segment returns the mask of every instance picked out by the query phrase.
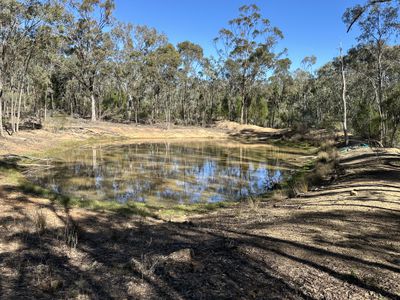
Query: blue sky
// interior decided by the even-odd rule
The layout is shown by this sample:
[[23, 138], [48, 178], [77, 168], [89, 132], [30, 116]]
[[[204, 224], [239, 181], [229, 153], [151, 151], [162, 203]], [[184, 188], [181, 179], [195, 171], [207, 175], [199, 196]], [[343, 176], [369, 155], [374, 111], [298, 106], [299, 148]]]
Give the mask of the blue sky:
[[206, 55], [216, 54], [212, 41], [218, 34], [219, 29], [226, 27], [229, 20], [238, 16], [238, 9], [241, 5], [255, 3], [261, 8], [262, 15], [270, 20], [272, 25], [280, 28], [286, 37], [279, 43], [278, 49], [287, 47], [288, 51], [288, 56], [293, 62], [292, 69], [299, 67], [302, 59], [306, 56], [315, 55], [318, 59], [317, 66], [321, 66], [337, 54], [339, 45], [342, 44], [344, 49], [347, 49], [356, 43], [357, 29], [348, 34], [341, 18], [346, 8], [358, 3], [363, 3], [363, 0], [255, 0], [251, 1], [239, 0], [116, 0], [116, 6], [115, 15], [118, 20], [135, 24], [143, 24], [154, 27], [168, 36], [171, 43], [176, 44], [181, 41], [188, 40], [201, 45], [204, 49]]

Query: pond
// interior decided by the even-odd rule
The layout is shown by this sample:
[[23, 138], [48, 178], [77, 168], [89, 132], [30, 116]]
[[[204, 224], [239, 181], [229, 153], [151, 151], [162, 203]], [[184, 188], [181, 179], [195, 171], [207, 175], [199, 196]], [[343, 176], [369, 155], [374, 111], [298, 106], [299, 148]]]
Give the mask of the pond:
[[296, 168], [295, 160], [301, 153], [292, 152], [279, 148], [267, 145], [250, 145], [229, 141], [190, 141], [184, 142], [164, 142], [138, 143], [126, 145], [90, 146], [59, 153], [46, 168], [42, 168], [30, 174], [30, 179], [38, 184], [61, 194], [86, 199], [124, 203], [132, 201], [166, 205], [200, 203], [210, 203], [224, 201], [238, 201], [251, 195], [259, 195], [268, 191], [276, 184], [284, 180], [290, 172]]

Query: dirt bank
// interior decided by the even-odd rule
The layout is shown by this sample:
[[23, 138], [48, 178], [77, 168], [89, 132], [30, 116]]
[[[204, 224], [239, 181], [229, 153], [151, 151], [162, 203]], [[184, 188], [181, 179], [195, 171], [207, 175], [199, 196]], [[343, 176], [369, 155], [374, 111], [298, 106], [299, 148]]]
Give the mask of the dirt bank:
[[361, 149], [341, 154], [340, 161], [341, 172], [339, 177], [329, 185], [308, 193], [302, 198], [275, 201], [266, 199], [257, 207], [244, 204], [237, 207], [223, 209], [197, 217], [186, 223], [172, 223], [145, 217], [96, 212], [75, 208], [64, 208], [46, 199], [27, 193], [16, 186], [3, 183], [0, 187], [0, 293], [3, 299], [35, 298], [50, 299], [268, 299], [400, 299], [400, 156], [397, 150], [381, 150]]
[[226, 130], [216, 128], [184, 127], [172, 126], [168, 129], [166, 125], [153, 125], [155, 126], [139, 125], [121, 124], [106, 122], [92, 122], [62, 117], [58, 118], [53, 118], [44, 124], [44, 128], [39, 130], [25, 130], [13, 136], [8, 136], [4, 139], [0, 139], [0, 155], [8, 154], [12, 154], [16, 155], [46, 151], [51, 149], [64, 147], [74, 143], [93, 142], [97, 143], [103, 141], [107, 143], [116, 142], [125, 142], [128, 140], [137, 140], [170, 139], [213, 138], [220, 139], [227, 138], [228, 134]]
[[164, 124], [150, 125], [140, 125], [103, 122], [99, 121], [95, 122], [79, 119], [74, 119], [66, 117], [55, 117], [49, 119], [44, 125], [43, 129], [35, 130], [24, 130], [12, 136], [7, 136], [4, 138], [0, 138], [0, 155], [12, 154], [17, 155], [36, 153], [58, 148], [64, 148], [76, 144], [89, 143], [125, 143], [130, 140], [142, 140], [140, 141], [163, 140], [167, 139], [178, 141], [186, 141], [190, 139], [230, 139], [234, 138], [242, 140], [261, 141], [273, 138], [279, 138], [288, 133], [288, 130], [267, 128], [251, 125], [242, 125], [235, 122], [222, 121], [208, 127], [177, 126]]

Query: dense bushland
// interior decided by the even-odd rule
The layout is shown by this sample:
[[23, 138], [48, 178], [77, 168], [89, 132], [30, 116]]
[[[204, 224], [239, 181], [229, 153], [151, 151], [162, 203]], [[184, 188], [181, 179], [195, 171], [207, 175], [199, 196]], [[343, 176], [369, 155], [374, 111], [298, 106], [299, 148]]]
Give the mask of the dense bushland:
[[217, 32], [214, 41], [217, 51], [216, 57], [205, 57], [201, 46], [186, 40], [173, 46], [159, 30], [142, 25], [123, 24], [113, 17], [114, 4], [113, 0], [2, 0], [0, 6], [0, 136], [19, 132], [21, 124], [43, 122], [51, 114], [59, 112], [76, 117], [117, 121], [150, 123], [163, 122], [187, 125], [206, 125], [220, 118], [271, 127], [289, 127], [304, 129], [312, 127], [342, 129], [347, 137], [348, 131], [364, 138], [375, 139], [385, 145], [395, 145], [399, 138], [398, 129], [400, 121], [400, 50], [395, 40], [399, 32], [398, 1], [368, 1], [365, 5], [350, 8], [344, 13], [343, 20], [349, 26], [359, 26], [360, 32], [356, 45], [346, 53], [338, 52], [338, 56], [320, 68], [315, 70], [316, 57], [311, 55], [303, 59], [301, 68], [293, 71], [285, 49], [280, 51], [279, 42], [285, 35], [261, 15], [259, 8], [254, 5], [240, 7], [238, 18], [228, 21], [227, 27]]

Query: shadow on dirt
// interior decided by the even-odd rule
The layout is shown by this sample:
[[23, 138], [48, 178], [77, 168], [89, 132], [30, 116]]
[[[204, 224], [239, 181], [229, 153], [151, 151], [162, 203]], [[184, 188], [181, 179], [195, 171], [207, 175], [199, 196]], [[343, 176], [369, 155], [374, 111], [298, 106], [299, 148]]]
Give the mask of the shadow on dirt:
[[[58, 206], [54, 201], [44, 205], [35, 202], [35, 196], [15, 186], [12, 190], [0, 189], [0, 196], [5, 208], [0, 219], [0, 268], [0, 294], [6, 299], [38, 298], [43, 299], [61, 299], [83, 297], [94, 299], [313, 299], [367, 295], [399, 300], [400, 256], [400, 212], [372, 208], [364, 211], [353, 211], [350, 207], [320, 212], [298, 210], [284, 217], [273, 218], [274, 212], [273, 208], [261, 210], [256, 213], [248, 211], [247, 223], [243, 223], [234, 209], [228, 209], [221, 215], [205, 215], [191, 222], [178, 224], [158, 221], [137, 216], [129, 217], [108, 213], [84, 214], [76, 218], [67, 207]], [[27, 204], [51, 210], [62, 225], [56, 228], [49, 226], [37, 231], [37, 225], [23, 208]], [[299, 233], [299, 239], [295, 235], [279, 237], [266, 233], [253, 233], [285, 227]], [[13, 169], [17, 165], [1, 162], [0, 167]], [[11, 191], [22, 194], [17, 198], [9, 198]], [[301, 240], [300, 235], [306, 235], [310, 240]]]

